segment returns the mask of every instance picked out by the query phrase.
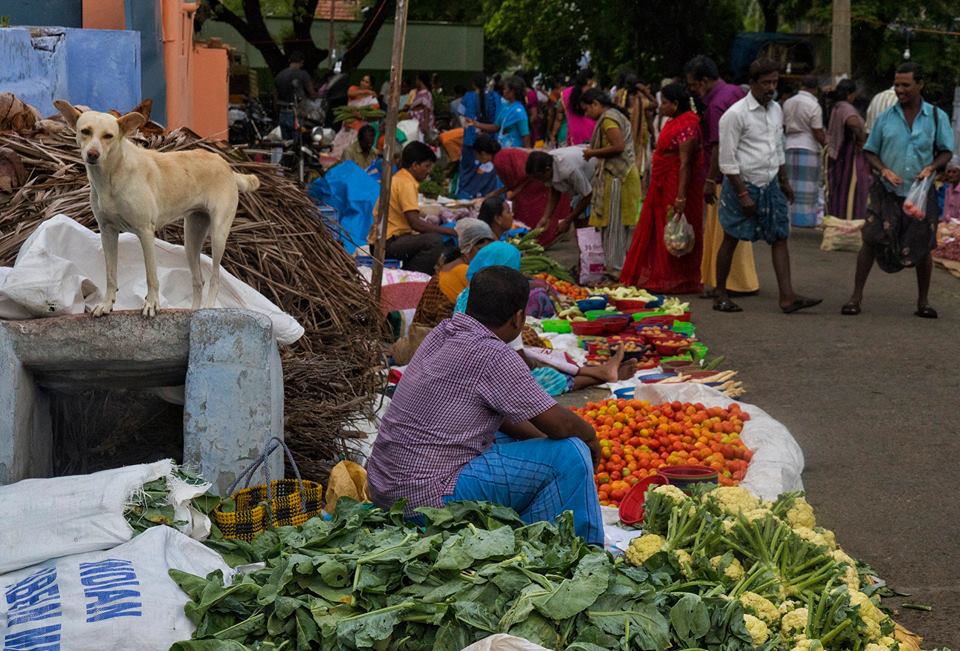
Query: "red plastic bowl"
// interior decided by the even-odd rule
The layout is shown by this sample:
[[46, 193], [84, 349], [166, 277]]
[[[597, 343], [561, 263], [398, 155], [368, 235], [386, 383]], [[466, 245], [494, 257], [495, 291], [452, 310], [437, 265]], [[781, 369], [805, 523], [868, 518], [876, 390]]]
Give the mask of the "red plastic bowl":
[[666, 343], [661, 341], [656, 343], [655, 346], [658, 353], [662, 356], [671, 356], [683, 354], [690, 349], [690, 344], [685, 342]]
[[644, 510], [645, 494], [649, 486], [654, 485], [665, 485], [669, 483], [667, 479], [659, 474], [655, 474], [645, 478], [631, 488], [621, 501], [619, 508], [619, 515], [620, 519], [624, 524], [631, 525], [636, 524], [643, 521], [644, 516]]
[[630, 322], [629, 316], [619, 316], [615, 317], [606, 317], [596, 320], [604, 325], [603, 333], [609, 335], [615, 335], [621, 333], [627, 326]]
[[639, 299], [615, 299], [614, 304], [618, 310], [625, 312], [632, 312], [643, 311], [647, 309], [647, 302]]
[[717, 483], [718, 474], [716, 470], [705, 466], [690, 465], [664, 467], [658, 470], [656, 474], [646, 477], [630, 489], [621, 501], [619, 509], [620, 520], [625, 524], [632, 525], [641, 522], [644, 517], [644, 510], [645, 494], [650, 485], [674, 485], [683, 490], [693, 484], [706, 482], [713, 484]]
[[605, 319], [604, 320], [588, 321], [575, 321], [571, 322], [571, 325], [573, 333], [579, 336], [602, 336], [606, 331], [606, 327], [604, 323]]

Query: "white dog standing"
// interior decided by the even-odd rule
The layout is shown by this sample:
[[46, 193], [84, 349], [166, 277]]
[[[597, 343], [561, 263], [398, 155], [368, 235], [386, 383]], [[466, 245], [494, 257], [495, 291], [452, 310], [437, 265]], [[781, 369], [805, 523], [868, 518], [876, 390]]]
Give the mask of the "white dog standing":
[[[139, 238], [143, 252], [148, 290], [142, 312], [143, 316], [155, 316], [159, 306], [159, 288], [154, 247], [155, 234], [158, 229], [179, 219], [184, 218], [184, 246], [193, 280], [193, 309], [213, 306], [218, 295], [220, 265], [228, 235], [236, 213], [239, 192], [253, 192], [260, 186], [257, 176], [236, 174], [224, 159], [215, 153], [199, 150], [163, 153], [139, 147], [128, 139], [146, 120], [140, 113], [129, 113], [118, 118], [106, 113], [91, 111], [81, 112], [65, 100], [56, 100], [54, 105], [77, 134], [77, 140], [91, 186], [91, 206], [100, 229], [105, 260], [107, 285], [103, 301], [93, 309], [93, 317], [110, 314], [117, 292], [117, 248], [119, 232], [132, 232]], [[206, 301], [202, 300], [203, 282], [199, 254], [209, 231], [211, 238], [213, 270]]]

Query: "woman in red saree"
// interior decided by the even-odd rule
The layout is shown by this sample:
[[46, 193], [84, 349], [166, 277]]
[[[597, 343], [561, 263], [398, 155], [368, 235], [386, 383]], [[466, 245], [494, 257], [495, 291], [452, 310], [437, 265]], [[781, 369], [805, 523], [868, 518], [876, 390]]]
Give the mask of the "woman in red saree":
[[[701, 292], [701, 273], [703, 192], [705, 179], [702, 160], [700, 120], [693, 106], [691, 97], [680, 84], [671, 84], [661, 90], [660, 114], [672, 118], [663, 125], [653, 156], [650, 185], [642, 207], [640, 218], [620, 276], [622, 283], [665, 294], [688, 294]], [[695, 235], [695, 248], [679, 258], [669, 253], [664, 243], [664, 230], [668, 220], [668, 211], [683, 214], [693, 228]]]

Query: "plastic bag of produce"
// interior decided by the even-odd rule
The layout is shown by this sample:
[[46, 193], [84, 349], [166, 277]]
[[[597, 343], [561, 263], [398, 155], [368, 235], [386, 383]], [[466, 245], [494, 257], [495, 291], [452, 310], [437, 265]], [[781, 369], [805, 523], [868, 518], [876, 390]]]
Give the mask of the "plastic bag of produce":
[[0, 637], [6, 649], [168, 649], [174, 642], [191, 638], [194, 626], [184, 613], [187, 596], [167, 574], [171, 568], [201, 576], [220, 569], [227, 577], [231, 571], [216, 552], [169, 527], [161, 526], [149, 530], [127, 543], [106, 551], [68, 556], [0, 576]]
[[823, 220], [824, 231], [820, 249], [824, 251], [847, 251], [858, 252], [862, 244], [861, 231], [865, 223], [864, 219], [852, 220], [846, 220], [826, 215]]
[[689, 253], [694, 249], [695, 243], [695, 234], [693, 229], [682, 213], [668, 216], [668, 222], [664, 229], [664, 243], [668, 252], [675, 257], [681, 257]]
[[463, 649], [462, 651], [548, 651], [546, 648], [522, 638], [506, 634], [496, 634], [487, 637]]
[[30, 479], [0, 487], [0, 521], [8, 525], [0, 528], [0, 572], [8, 572], [62, 556], [112, 548], [129, 540], [134, 536], [134, 530], [125, 515], [138, 494], [142, 495], [144, 485], [166, 477], [169, 494], [167, 500], [174, 521], [183, 522], [182, 532], [200, 539], [205, 538], [210, 532], [209, 518], [190, 507], [190, 500], [206, 492], [211, 484], [190, 485], [174, 476], [174, 464], [170, 459], [149, 464], [144, 464], [103, 471], [91, 474], [44, 479]]
[[580, 254], [579, 269], [579, 285], [585, 285], [598, 283], [602, 280], [605, 269], [605, 259], [601, 233], [598, 229], [591, 227], [576, 229], [576, 236]]
[[918, 179], [913, 182], [907, 195], [903, 203], [903, 212], [908, 216], [919, 221], [926, 219], [926, 209], [928, 198], [928, 194], [933, 181], [933, 176], [932, 174], [921, 180], [922, 179]]

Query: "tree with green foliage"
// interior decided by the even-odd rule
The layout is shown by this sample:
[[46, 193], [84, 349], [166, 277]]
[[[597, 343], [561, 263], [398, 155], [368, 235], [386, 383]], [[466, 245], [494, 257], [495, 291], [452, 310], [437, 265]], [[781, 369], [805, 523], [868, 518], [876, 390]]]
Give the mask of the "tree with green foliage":
[[[319, 47], [313, 40], [311, 32], [319, 0], [201, 0], [197, 16], [197, 29], [206, 20], [217, 20], [232, 26], [242, 37], [259, 50], [274, 76], [287, 67], [290, 54], [295, 51], [301, 52], [305, 59], [304, 68], [313, 73], [329, 55], [328, 49]], [[363, 24], [347, 46], [342, 62], [342, 70], [346, 72], [354, 70], [369, 52], [380, 29], [388, 16], [392, 16], [393, 0], [375, 0], [366, 12]], [[280, 42], [268, 31], [265, 16], [289, 16], [292, 23], [290, 31], [286, 32]]]

